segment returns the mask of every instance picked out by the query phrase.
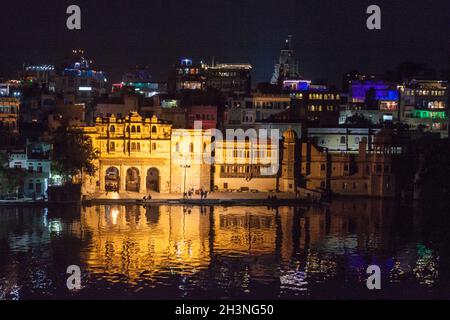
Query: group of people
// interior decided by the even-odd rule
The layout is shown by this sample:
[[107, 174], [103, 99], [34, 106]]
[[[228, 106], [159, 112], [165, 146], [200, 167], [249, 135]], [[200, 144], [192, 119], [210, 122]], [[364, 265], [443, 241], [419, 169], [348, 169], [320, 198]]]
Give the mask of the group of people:
[[268, 195], [267, 200], [278, 200], [277, 196], [275, 195]]
[[[195, 192], [193, 188], [192, 188], [185, 192], [183, 194], [183, 198], [192, 198]], [[206, 199], [207, 197], [208, 191], [201, 189], [199, 191], [201, 199]]]
[[149, 200], [153, 199], [152, 198], [151, 195], [147, 195], [143, 197], [143, 199], [144, 201]]
[[106, 194], [107, 196], [108, 194], [108, 192], [118, 192], [119, 190], [119, 189], [118, 185], [112, 184], [108, 185], [107, 184], [105, 188]]

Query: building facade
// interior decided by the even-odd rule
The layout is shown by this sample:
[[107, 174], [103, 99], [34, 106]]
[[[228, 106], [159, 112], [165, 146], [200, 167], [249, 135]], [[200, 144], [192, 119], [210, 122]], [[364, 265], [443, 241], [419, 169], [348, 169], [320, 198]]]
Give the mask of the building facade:
[[394, 162], [394, 158], [399, 152], [399, 148], [392, 143], [392, 134], [386, 130], [376, 134], [373, 144], [373, 148], [367, 151], [367, 140], [364, 138], [359, 144], [359, 151], [357, 154], [347, 153], [331, 153], [324, 149], [318, 147], [311, 143], [306, 142], [302, 144], [301, 153], [301, 166], [302, 186], [311, 190], [319, 190], [339, 195], [350, 195], [380, 197], [393, 197], [397, 194], [396, 179], [393, 168]]
[[193, 159], [202, 155], [205, 149], [210, 142], [210, 138], [201, 130], [179, 129], [173, 132], [171, 124], [161, 120], [154, 116], [150, 118], [142, 118], [138, 113], [134, 112], [123, 118], [117, 118], [113, 115], [107, 118], [97, 118], [93, 127], [83, 127], [82, 129], [92, 140], [94, 147], [99, 153], [99, 157], [96, 161], [97, 171], [94, 177], [86, 177], [83, 181], [83, 193], [88, 194], [113, 191], [145, 194], [153, 192], [170, 193], [180, 193], [190, 188], [210, 190], [210, 166], [202, 163], [196, 163]]

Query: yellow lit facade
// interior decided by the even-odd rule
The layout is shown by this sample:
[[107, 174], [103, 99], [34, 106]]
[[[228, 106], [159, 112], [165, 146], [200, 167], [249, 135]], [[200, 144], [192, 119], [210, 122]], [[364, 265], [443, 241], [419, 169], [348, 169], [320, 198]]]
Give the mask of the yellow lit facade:
[[[203, 154], [203, 147], [210, 144], [210, 138], [201, 130], [182, 129], [182, 135], [172, 135], [172, 125], [155, 117], [149, 118], [143, 118], [137, 113], [133, 113], [123, 119], [112, 116], [108, 118], [97, 118], [93, 127], [83, 127], [83, 132], [91, 138], [94, 148], [100, 152], [95, 164], [98, 169], [94, 177], [83, 178], [83, 194], [94, 194], [98, 192], [116, 191], [121, 192], [132, 192], [142, 194], [147, 194], [152, 192], [169, 193], [182, 193], [186, 180], [186, 188], [210, 190], [210, 166], [202, 163], [193, 163], [192, 158]], [[183, 160], [187, 161], [189, 168], [182, 167]], [[175, 157], [181, 161], [173, 161]], [[191, 139], [185, 139], [187, 135]]]

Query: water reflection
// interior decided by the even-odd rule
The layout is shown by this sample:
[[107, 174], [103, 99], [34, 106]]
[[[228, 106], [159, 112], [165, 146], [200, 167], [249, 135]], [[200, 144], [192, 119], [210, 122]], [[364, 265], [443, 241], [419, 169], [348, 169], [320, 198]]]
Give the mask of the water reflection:
[[[98, 206], [79, 208], [0, 208], [0, 299], [66, 297], [81, 298], [280, 298], [358, 298], [449, 297], [449, 272], [448, 218], [443, 218], [443, 208], [431, 212], [429, 208], [401, 206], [389, 201], [360, 199], [335, 201], [328, 207], [246, 207], [120, 206]], [[380, 265], [383, 275], [383, 291], [370, 293], [365, 287], [366, 267], [371, 264]], [[65, 288], [66, 268], [73, 263], [79, 265], [83, 271], [82, 290], [73, 294]]]

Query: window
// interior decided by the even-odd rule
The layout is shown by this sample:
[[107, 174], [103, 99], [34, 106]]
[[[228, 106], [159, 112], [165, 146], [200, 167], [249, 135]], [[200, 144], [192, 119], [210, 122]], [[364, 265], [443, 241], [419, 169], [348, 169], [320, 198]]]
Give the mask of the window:
[[131, 132], [134, 133], [136, 132], [136, 127], [133, 125], [131, 129]]
[[115, 127], [113, 124], [110, 128], [110, 132], [115, 132]]
[[156, 150], [156, 143], [152, 143], [152, 150]]
[[115, 143], [114, 142], [110, 142], [110, 151], [115, 151]]
[[137, 132], [140, 133], [141, 131], [141, 130], [140, 126], [137, 126]]
[[321, 171], [325, 171], [325, 167], [326, 168], [325, 164], [321, 164]]
[[193, 143], [190, 143], [189, 148], [189, 152], [194, 152], [194, 147]]
[[131, 144], [131, 149], [132, 151], [136, 151], [136, 144], [137, 143], [133, 142]]
[[157, 131], [157, 130], [156, 126], [152, 126], [152, 133], [156, 133]]
[[179, 143], [177, 142], [175, 146], [175, 152], [179, 152]]
[[345, 136], [341, 136], [340, 141], [341, 144], [345, 144], [346, 142], [346, 137]]

